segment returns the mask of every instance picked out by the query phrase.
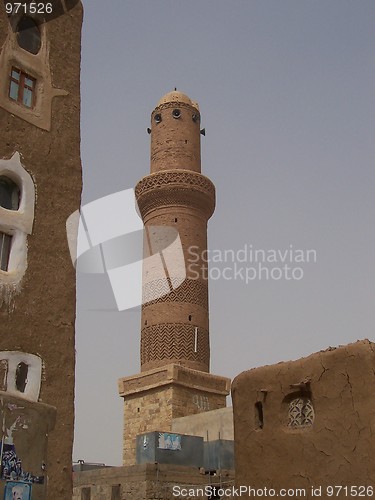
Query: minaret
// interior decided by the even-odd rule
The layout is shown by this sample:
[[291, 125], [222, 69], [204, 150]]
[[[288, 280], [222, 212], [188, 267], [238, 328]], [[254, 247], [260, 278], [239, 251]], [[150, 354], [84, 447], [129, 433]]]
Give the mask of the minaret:
[[151, 117], [151, 173], [140, 181], [136, 187], [136, 195], [139, 207], [147, 233], [152, 241], [152, 228], [165, 227], [174, 227], [178, 231], [184, 256], [186, 279], [180, 274], [176, 276], [174, 266], [170, 272], [166, 261], [165, 270], [169, 280], [170, 293], [152, 300], [152, 294], [160, 295], [161, 288], [165, 286], [165, 279], [152, 279], [154, 274], [146, 258], [143, 271], [143, 290], [144, 304], [142, 310], [141, 365], [143, 371], [174, 363], [205, 372], [209, 371], [210, 352], [209, 345], [208, 282], [203, 275], [206, 264], [194, 262], [189, 267], [189, 259], [192, 260], [191, 251], [200, 256], [207, 248], [207, 222], [215, 208], [215, 187], [209, 179], [201, 174], [200, 135], [200, 115], [198, 105], [190, 100], [186, 95], [176, 91], [168, 94], [160, 100]]
[[[124, 465], [135, 464], [135, 435], [150, 431], [170, 431], [173, 418], [225, 407], [230, 384], [229, 379], [209, 374], [210, 357], [207, 264], [203, 258], [207, 249], [207, 222], [215, 209], [215, 188], [212, 182], [201, 173], [200, 139], [201, 135], [199, 106], [183, 93], [175, 91], [165, 95], [151, 114], [151, 172], [136, 185], [136, 197], [145, 228], [145, 245], [143, 271], [143, 295], [141, 341], [141, 374], [119, 380], [119, 391], [125, 402], [124, 417]], [[157, 266], [154, 259], [148, 257], [159, 252], [162, 256], [162, 266]], [[173, 246], [171, 243], [171, 234], [179, 235]]]

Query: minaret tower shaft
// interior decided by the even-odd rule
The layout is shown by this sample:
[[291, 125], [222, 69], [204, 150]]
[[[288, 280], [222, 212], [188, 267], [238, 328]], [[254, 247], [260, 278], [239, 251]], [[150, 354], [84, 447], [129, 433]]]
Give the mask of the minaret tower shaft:
[[[208, 282], [205, 272], [207, 264], [201, 259], [207, 249], [207, 222], [215, 209], [215, 187], [209, 179], [201, 174], [200, 134], [200, 114], [198, 105], [183, 94], [175, 91], [168, 94], [160, 100], [151, 117], [151, 173], [140, 181], [136, 187], [136, 198], [151, 245], [156, 241], [152, 231], [160, 227], [171, 227], [178, 231], [185, 263], [183, 270], [187, 277], [175, 266], [168, 270], [168, 261], [165, 267], [167, 282], [164, 277], [157, 276], [147, 258], [144, 262], [143, 277], [143, 295], [141, 349], [141, 366], [143, 371], [174, 363], [205, 372], [209, 371], [210, 352], [209, 345]], [[157, 241], [157, 246], [169, 246], [162, 235]], [[171, 293], [162, 295], [167, 284]], [[164, 238], [169, 236], [167, 231]]]
[[183, 93], [175, 91], [165, 95], [159, 102], [151, 115], [151, 171], [149, 175], [141, 179], [136, 187], [136, 197], [145, 228], [143, 272], [143, 296], [141, 338], [141, 374], [119, 379], [119, 393], [124, 399], [124, 437], [123, 460], [125, 466], [136, 463], [136, 436], [150, 431], [171, 432], [174, 418], [182, 417], [225, 407], [230, 388], [230, 379], [209, 374], [210, 362], [208, 297], [207, 264], [204, 257], [207, 246], [207, 222], [215, 209], [215, 188], [212, 182], [201, 173], [200, 139], [201, 135], [199, 106]]

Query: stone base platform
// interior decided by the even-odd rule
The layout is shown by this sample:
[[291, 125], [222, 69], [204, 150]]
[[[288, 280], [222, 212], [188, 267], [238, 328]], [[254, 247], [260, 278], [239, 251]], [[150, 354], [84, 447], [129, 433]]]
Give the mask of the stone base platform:
[[134, 465], [136, 460], [136, 435], [153, 431], [170, 432], [172, 428], [172, 420], [177, 418], [226, 407], [226, 398], [230, 391], [230, 379], [191, 369], [175, 364], [171, 364], [119, 380], [119, 395], [124, 398], [124, 446], [123, 461], [124, 465]]

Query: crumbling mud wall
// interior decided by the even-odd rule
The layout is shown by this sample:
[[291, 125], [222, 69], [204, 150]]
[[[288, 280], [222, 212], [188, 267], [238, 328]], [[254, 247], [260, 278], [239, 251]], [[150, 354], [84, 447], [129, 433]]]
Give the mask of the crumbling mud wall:
[[30, 497], [34, 500], [42, 500], [46, 499], [47, 477], [46, 471], [47, 455], [47, 438], [54, 425], [56, 411], [53, 407], [32, 401], [28, 401], [21, 397], [10, 396], [9, 393], [0, 391], [0, 416], [2, 427], [0, 446], [1, 465], [0, 486], [0, 492], [1, 498], [16, 500], [19, 494], [22, 500]]
[[373, 486], [375, 482], [375, 436], [374, 432], [375, 418], [375, 344], [365, 340], [350, 345], [327, 349], [300, 360], [252, 369], [241, 374], [234, 380], [232, 387], [234, 416], [236, 485], [250, 485], [256, 488], [305, 488], [307, 498], [313, 497], [311, 488], [322, 487], [322, 498], [328, 498], [327, 487], [336, 485], [346, 487]]

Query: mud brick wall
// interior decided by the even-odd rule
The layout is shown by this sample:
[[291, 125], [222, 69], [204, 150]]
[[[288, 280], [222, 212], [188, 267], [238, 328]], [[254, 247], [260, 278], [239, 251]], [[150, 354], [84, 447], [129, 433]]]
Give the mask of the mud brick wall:
[[[173, 496], [173, 487], [178, 486], [182, 488], [202, 488], [209, 484], [228, 487], [234, 483], [234, 471], [221, 471], [220, 475], [214, 476], [205, 475], [204, 472], [192, 467], [188, 467], [154, 464], [146, 464], [137, 466], [108, 468], [76, 473], [74, 475], [74, 491], [73, 500], [85, 500], [84, 494], [91, 500], [172, 500], [179, 497]], [[183, 496], [188, 500], [207, 500], [207, 496]]]
[[[57, 408], [56, 427], [49, 435], [47, 473], [49, 478], [47, 499], [72, 500], [72, 475], [71, 470], [74, 417], [75, 321], [76, 306], [75, 273], [70, 257], [66, 233], [66, 219], [80, 207], [82, 183], [80, 152], [80, 80], [82, 5], [78, 1], [72, 9], [41, 26], [42, 42], [40, 53], [33, 55], [18, 47], [9, 24], [2, 1], [0, 8], [0, 61], [3, 78], [0, 87], [0, 159], [9, 160], [18, 151], [23, 166], [33, 180], [36, 193], [34, 218], [32, 232], [27, 238], [27, 268], [20, 285], [8, 304], [5, 300], [0, 308], [0, 351], [17, 351], [39, 355], [43, 361], [43, 368], [40, 401]], [[12, 64], [36, 78], [35, 109], [28, 109], [8, 98], [9, 76]], [[53, 0], [53, 8], [61, 7], [61, 0]], [[0, 274], [0, 286], [8, 277]], [[13, 112], [8, 111], [10, 106], [14, 108]]]
[[325, 350], [299, 360], [253, 369], [239, 375], [233, 382], [232, 389], [234, 417], [236, 480], [237, 485], [251, 485], [255, 487], [291, 488], [304, 487], [309, 493], [311, 486], [346, 485], [375, 485], [375, 438], [373, 427], [375, 420], [374, 394], [375, 390], [375, 344], [365, 340], [349, 345]]

